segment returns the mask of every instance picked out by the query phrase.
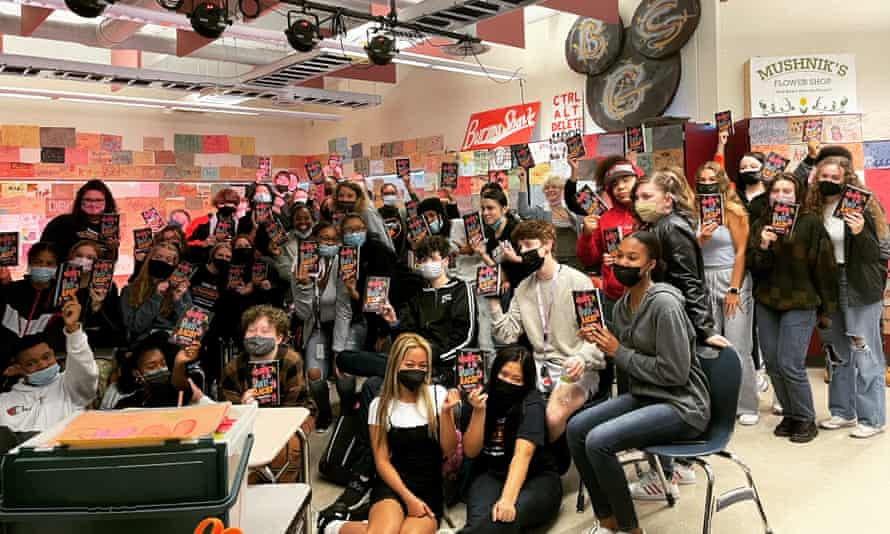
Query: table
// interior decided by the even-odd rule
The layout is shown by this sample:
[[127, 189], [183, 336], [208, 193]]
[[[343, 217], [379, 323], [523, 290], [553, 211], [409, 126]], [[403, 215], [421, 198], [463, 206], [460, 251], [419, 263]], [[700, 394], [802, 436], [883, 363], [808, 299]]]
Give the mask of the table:
[[268, 466], [288, 443], [291, 437], [296, 435], [300, 441], [302, 449], [301, 456], [303, 465], [302, 469], [303, 481], [309, 483], [309, 447], [308, 440], [300, 427], [311, 413], [305, 408], [299, 407], [283, 407], [279, 408], [259, 408], [253, 430], [255, 441], [249, 458], [248, 467], [252, 469], [259, 470], [274, 483], [286, 469], [287, 464], [280, 469], [278, 474], [273, 474]]
[[[311, 501], [311, 489], [308, 484], [276, 484], [249, 486], [245, 491], [245, 514], [240, 526], [241, 530], [247, 534], [282, 534], [299, 531], [308, 534], [311, 530], [309, 510], [309, 505]], [[302, 528], [290, 528], [300, 522], [302, 517]]]

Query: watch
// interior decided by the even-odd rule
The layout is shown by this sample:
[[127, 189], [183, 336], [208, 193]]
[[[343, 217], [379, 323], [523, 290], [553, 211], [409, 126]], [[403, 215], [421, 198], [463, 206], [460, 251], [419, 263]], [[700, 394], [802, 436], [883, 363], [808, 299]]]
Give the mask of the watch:
[[731, 294], [738, 295], [740, 290], [738, 290], [740, 289], [735, 287], [731, 287], [729, 288], [728, 289], [728, 293]]

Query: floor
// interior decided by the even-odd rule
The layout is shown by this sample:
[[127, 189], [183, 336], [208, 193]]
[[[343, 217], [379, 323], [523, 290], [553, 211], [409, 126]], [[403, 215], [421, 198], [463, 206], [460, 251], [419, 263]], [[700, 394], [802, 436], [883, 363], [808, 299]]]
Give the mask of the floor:
[[[753, 427], [738, 427], [729, 448], [752, 469], [772, 527], [777, 534], [879, 533], [888, 532], [886, 506], [890, 505], [890, 436], [883, 434], [867, 440], [852, 440], [844, 430], [820, 432], [819, 438], [808, 444], [797, 445], [773, 436], [771, 432], [780, 419], [769, 413], [771, 392], [761, 398], [761, 422]], [[681, 498], [672, 510], [663, 504], [637, 504], [637, 510], [647, 534], [682, 534], [700, 532], [705, 491], [704, 474], [699, 470], [699, 484], [681, 487]], [[582, 515], [575, 512], [578, 483], [577, 473], [573, 468], [563, 480], [564, 498], [559, 518], [545, 531], [557, 534], [581, 533], [594, 524], [589, 504]], [[763, 532], [754, 504], [745, 501], [715, 515], [714, 534], [751, 534]], [[327, 434], [313, 434], [310, 438], [313, 475], [313, 510], [325, 507], [340, 494], [342, 489], [317, 478], [317, 460], [327, 441]], [[734, 465], [720, 458], [711, 461], [717, 477], [716, 492], [743, 485], [743, 475]], [[827, 416], [827, 390], [820, 370], [810, 370], [818, 418]], [[459, 528], [465, 517], [463, 504], [450, 509], [450, 515]]]

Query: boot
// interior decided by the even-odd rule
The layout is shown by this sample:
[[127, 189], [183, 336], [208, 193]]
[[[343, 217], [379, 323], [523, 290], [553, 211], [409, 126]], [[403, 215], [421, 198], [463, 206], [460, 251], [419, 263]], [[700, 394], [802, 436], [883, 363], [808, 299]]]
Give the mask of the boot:
[[328, 385], [326, 380], [322, 378], [318, 380], [309, 380], [309, 385], [310, 393], [317, 407], [317, 416], [315, 422], [315, 430], [320, 433], [326, 431], [332, 422], [332, 412]]

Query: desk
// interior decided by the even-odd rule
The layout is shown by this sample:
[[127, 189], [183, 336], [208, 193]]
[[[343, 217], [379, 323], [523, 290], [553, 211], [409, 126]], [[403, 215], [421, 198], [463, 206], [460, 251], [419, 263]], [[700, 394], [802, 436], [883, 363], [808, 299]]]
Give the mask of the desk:
[[[244, 497], [246, 508], [245, 516], [242, 521], [240, 527], [245, 534], [295, 534], [300, 531], [308, 534], [311, 530], [309, 507], [311, 500], [311, 489], [308, 484], [275, 484], [273, 485], [259, 485], [246, 488]], [[302, 520], [302, 526], [296, 527]]]
[[302, 450], [301, 455], [303, 465], [302, 469], [303, 481], [309, 483], [309, 446], [307, 438], [300, 428], [310, 413], [306, 408], [296, 407], [283, 407], [281, 408], [259, 408], [253, 430], [255, 441], [249, 459], [248, 467], [252, 469], [260, 469], [271, 481], [275, 482], [287, 466], [283, 467], [278, 474], [272, 474], [268, 466], [288, 443], [291, 437], [295, 435], [300, 439]]

